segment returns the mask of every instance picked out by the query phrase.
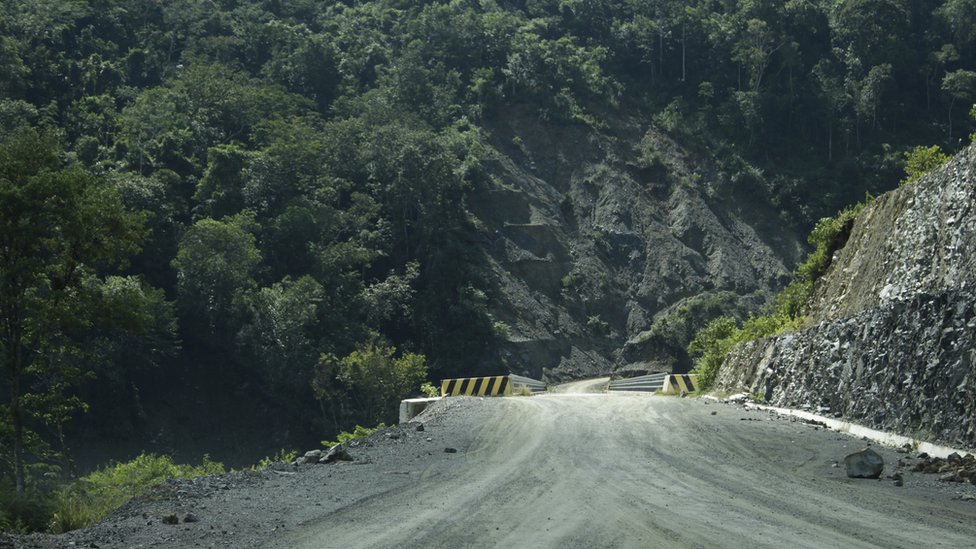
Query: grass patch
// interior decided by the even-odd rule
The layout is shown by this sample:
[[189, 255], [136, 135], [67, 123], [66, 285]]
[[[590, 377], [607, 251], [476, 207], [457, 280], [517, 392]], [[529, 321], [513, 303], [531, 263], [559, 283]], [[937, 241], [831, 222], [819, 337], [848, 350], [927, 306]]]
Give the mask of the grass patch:
[[251, 466], [250, 470], [254, 472], [260, 472], [265, 470], [275, 463], [292, 463], [297, 457], [297, 451], [293, 450], [287, 451], [281, 448], [275, 455], [266, 457], [260, 460], [258, 464]]
[[387, 427], [383, 422], [374, 427], [369, 428], [358, 425], [356, 425], [353, 431], [349, 432], [345, 431], [341, 432], [337, 435], [337, 440], [333, 441], [327, 440], [322, 440], [322, 445], [328, 448], [354, 440], [367, 437], [379, 430]]
[[87, 526], [102, 518], [134, 497], [167, 480], [178, 478], [191, 478], [222, 473], [226, 470], [221, 463], [210, 460], [208, 456], [204, 456], [202, 464], [197, 466], [175, 464], [170, 457], [151, 454], [142, 454], [132, 461], [111, 465], [85, 476], [58, 490], [54, 495], [54, 510], [50, 521], [49, 530], [54, 533], [61, 533]]

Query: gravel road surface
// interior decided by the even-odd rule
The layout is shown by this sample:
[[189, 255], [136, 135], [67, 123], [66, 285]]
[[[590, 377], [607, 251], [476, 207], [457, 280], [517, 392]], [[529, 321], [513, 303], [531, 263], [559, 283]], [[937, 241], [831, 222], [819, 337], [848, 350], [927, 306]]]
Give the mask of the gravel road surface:
[[[592, 394], [568, 392], [530, 397], [445, 399], [419, 417], [418, 422], [387, 430], [349, 449], [356, 461], [331, 465], [280, 466], [259, 474], [238, 473], [168, 484], [128, 505], [95, 527], [63, 536], [36, 536], [7, 540], [14, 547], [264, 547], [268, 548], [497, 547], [976, 547], [976, 485], [939, 482], [936, 475], [909, 472], [914, 456], [876, 447], [886, 460], [885, 476], [902, 471], [904, 487], [889, 480], [847, 479], [842, 457], [867, 443], [820, 427], [729, 404], [644, 394]], [[169, 513], [194, 515], [198, 522], [164, 525], [159, 518]], [[586, 390], [585, 383], [566, 389]]]

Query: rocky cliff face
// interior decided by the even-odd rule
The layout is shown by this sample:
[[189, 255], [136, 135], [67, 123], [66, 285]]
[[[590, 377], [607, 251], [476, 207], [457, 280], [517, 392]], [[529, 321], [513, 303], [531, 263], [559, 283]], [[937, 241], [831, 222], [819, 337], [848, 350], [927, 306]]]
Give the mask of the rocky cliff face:
[[497, 156], [489, 165], [494, 184], [469, 196], [468, 207], [482, 227], [495, 285], [490, 291], [491, 312], [508, 340], [489, 360], [519, 373], [556, 380], [606, 373], [617, 369], [666, 370], [687, 368], [681, 350], [670, 349], [649, 332], [654, 322], [701, 295], [721, 294], [731, 309], [752, 308], [785, 283], [802, 247], [792, 232], [782, 230], [772, 209], [758, 206], [749, 189], [736, 188], [726, 175], [702, 158], [691, 158], [680, 146], [631, 120], [613, 120], [610, 130], [597, 131], [583, 125], [541, 124], [534, 111], [504, 115], [496, 126], [488, 128]]
[[836, 253], [829, 271], [819, 285], [811, 311], [814, 326], [791, 334], [752, 342], [735, 348], [718, 375], [718, 387], [730, 391], [744, 389], [758, 394], [774, 405], [819, 409], [879, 428], [952, 444], [976, 446], [976, 224], [976, 150], [971, 146], [944, 166], [918, 182], [879, 197], [858, 216], [846, 246]]

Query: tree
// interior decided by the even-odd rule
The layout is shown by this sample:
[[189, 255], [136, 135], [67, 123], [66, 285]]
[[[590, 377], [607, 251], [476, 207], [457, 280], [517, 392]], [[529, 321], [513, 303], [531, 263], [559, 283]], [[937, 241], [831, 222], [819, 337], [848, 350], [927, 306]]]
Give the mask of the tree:
[[219, 218], [240, 212], [244, 204], [243, 190], [247, 156], [246, 152], [236, 145], [220, 145], [209, 149], [207, 167], [203, 176], [197, 186], [193, 199], [199, 203], [198, 209], [209, 217]]
[[308, 275], [295, 280], [286, 277], [280, 282], [254, 292], [249, 298], [250, 319], [238, 335], [238, 342], [264, 379], [269, 392], [275, 393], [285, 401], [292, 401], [304, 391], [309, 390], [314, 367], [319, 354], [315, 334], [318, 321], [318, 309], [323, 299], [324, 290], [321, 285]]
[[746, 68], [749, 74], [750, 89], [755, 92], [760, 91], [763, 78], [772, 60], [772, 55], [786, 43], [766, 22], [760, 19], [752, 18], [747, 21], [745, 30], [740, 40], [735, 43], [732, 59]]
[[[60, 394], [61, 386], [72, 377], [70, 372], [59, 370], [64, 364], [59, 355], [72, 352], [66, 331], [89, 325], [92, 320], [89, 306], [101, 282], [98, 271], [118, 264], [126, 256], [136, 252], [142, 235], [142, 217], [125, 210], [117, 194], [105, 183], [78, 169], [63, 169], [58, 158], [56, 141], [31, 129], [21, 128], [0, 143], [0, 361], [7, 376], [9, 400], [6, 406], [13, 430], [13, 467], [17, 492], [24, 491], [24, 459], [25, 419], [41, 411], [27, 407], [32, 403], [42, 405], [52, 390]], [[28, 393], [27, 381], [41, 387]]]
[[199, 221], [187, 230], [180, 242], [178, 251], [172, 263], [177, 272], [178, 305], [181, 313], [187, 321], [183, 327], [198, 328], [219, 339], [214, 344], [226, 343], [237, 330], [236, 322], [240, 319], [241, 298], [245, 292], [254, 288], [256, 284], [252, 276], [261, 259], [254, 237], [247, 229], [253, 218], [245, 213], [220, 221], [207, 218]]
[[976, 96], [976, 72], [969, 70], [961, 69], [947, 74], [942, 81], [942, 91], [946, 93], [950, 98], [948, 128], [948, 136], [952, 138], [953, 116], [953, 109], [957, 101], [964, 102], [972, 101]]
[[976, 0], [948, 0], [935, 10], [934, 14], [949, 31], [958, 48], [968, 54], [972, 54], [972, 47], [976, 39]]
[[871, 119], [873, 128], [877, 129], [878, 111], [884, 91], [891, 78], [892, 67], [888, 64], [883, 64], [871, 68], [865, 78], [857, 84], [856, 93], [855, 111], [859, 118], [866, 117]]
[[[423, 355], [405, 353], [394, 359], [395, 349], [385, 343], [370, 342], [363, 345], [339, 361], [337, 375], [338, 380], [352, 388], [357, 396], [363, 410], [375, 424], [392, 414], [398, 400], [416, 390], [426, 377], [427, 371], [426, 359]], [[335, 358], [324, 355], [321, 360], [327, 362]]]

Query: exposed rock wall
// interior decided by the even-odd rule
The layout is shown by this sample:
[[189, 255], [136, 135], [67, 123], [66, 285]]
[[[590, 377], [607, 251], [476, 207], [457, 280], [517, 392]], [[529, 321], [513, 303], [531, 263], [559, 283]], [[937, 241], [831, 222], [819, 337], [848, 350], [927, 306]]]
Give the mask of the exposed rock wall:
[[976, 211], [973, 174], [976, 149], [969, 147], [943, 167], [914, 184], [905, 186], [879, 197], [858, 217], [846, 246], [835, 254], [835, 265], [820, 282], [812, 313], [817, 321], [846, 317], [887, 303], [911, 298], [918, 293], [938, 293], [944, 290], [976, 285]]
[[[537, 112], [512, 112], [489, 131], [496, 156], [487, 164], [494, 183], [469, 195], [467, 204], [482, 230], [493, 279], [489, 294], [490, 314], [509, 331], [508, 341], [485, 359], [492, 370], [500, 363], [515, 373], [557, 380], [604, 374], [621, 367], [668, 370], [676, 366], [674, 357], [641, 343], [641, 336], [659, 317], [697, 295], [728, 291], [744, 297], [743, 305], [760, 302], [788, 281], [791, 267], [803, 249], [798, 238], [783, 229], [773, 208], [763, 208], [752, 190], [737, 192], [728, 177], [706, 159], [694, 157], [664, 136], [645, 133], [647, 128], [634, 120], [618, 119], [601, 132], [580, 124], [551, 124], [539, 120]], [[637, 161], [639, 144], [652, 148], [657, 161], [652, 168]]]
[[857, 218], [846, 246], [838, 252], [816, 295], [811, 317], [817, 322], [812, 328], [744, 344], [734, 349], [718, 374], [717, 386], [726, 391], [747, 390], [778, 406], [803, 407], [837, 415], [875, 427], [950, 444], [976, 446], [976, 244], [976, 181], [973, 176], [976, 152], [971, 146], [942, 168], [913, 184], [879, 197]]

